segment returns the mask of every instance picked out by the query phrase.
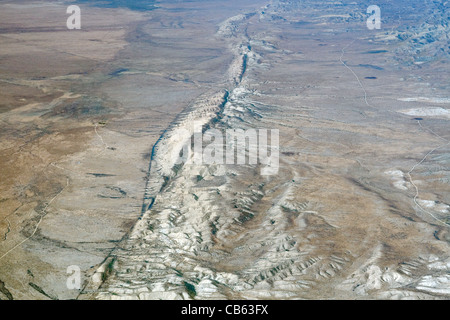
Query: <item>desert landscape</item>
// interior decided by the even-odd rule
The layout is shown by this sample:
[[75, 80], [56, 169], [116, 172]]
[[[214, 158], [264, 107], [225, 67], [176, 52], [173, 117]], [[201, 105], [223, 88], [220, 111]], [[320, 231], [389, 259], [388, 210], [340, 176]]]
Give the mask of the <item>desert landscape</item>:
[[[101, 300], [324, 299], [450, 299], [450, 82], [449, 3], [412, 0], [408, 2], [378, 1], [213, 0], [168, 1], [0, 1], [0, 248], [0, 300]], [[217, 140], [220, 134], [238, 130], [274, 133], [262, 145], [277, 161], [266, 163], [195, 163], [197, 138], [204, 139], [199, 151], [208, 153], [213, 143], [221, 148], [249, 149], [246, 160], [250, 160], [252, 145]], [[66, 24], [70, 4], [81, 8], [81, 29], [69, 29]], [[369, 29], [367, 8], [375, 4], [381, 9], [381, 28]], [[78, 275], [79, 285], [69, 285]]]

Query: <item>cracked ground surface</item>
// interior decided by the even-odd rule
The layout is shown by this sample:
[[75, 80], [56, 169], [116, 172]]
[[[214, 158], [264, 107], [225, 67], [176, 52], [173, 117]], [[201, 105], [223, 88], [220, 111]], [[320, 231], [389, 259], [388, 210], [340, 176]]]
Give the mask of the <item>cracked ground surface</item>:
[[[366, 23], [368, 2], [257, 1], [231, 1], [156, 2], [157, 9], [83, 7], [83, 33], [69, 33], [56, 17], [65, 11], [65, 2], [52, 1], [45, 5], [1, 1], [1, 129], [0, 299], [448, 299], [450, 292], [449, 175], [448, 88], [449, 54], [445, 39], [448, 29], [445, 4], [419, 2], [407, 13], [400, 5], [380, 1], [383, 15], [382, 30], [367, 30]], [[194, 121], [215, 129], [278, 129], [280, 162], [277, 174], [264, 176], [257, 165], [176, 165], [171, 155], [178, 154]], [[82, 272], [82, 290], [67, 289], [67, 266], [78, 265]], [[19, 8], [23, 21], [16, 23]]]

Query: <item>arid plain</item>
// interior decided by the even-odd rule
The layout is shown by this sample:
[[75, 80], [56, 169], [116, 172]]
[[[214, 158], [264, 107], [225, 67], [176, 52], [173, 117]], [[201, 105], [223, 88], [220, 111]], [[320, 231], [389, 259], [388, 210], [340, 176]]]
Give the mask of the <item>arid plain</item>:
[[[382, 29], [368, 30], [366, 23], [370, 1], [241, 1], [135, 1], [133, 7], [120, 1], [80, 1], [82, 30], [68, 30], [66, 8], [75, 2], [53, 1], [0, 1], [0, 299], [448, 299], [450, 295], [450, 181], [449, 80], [450, 62], [448, 4], [411, 1], [409, 8], [386, 0], [376, 2], [382, 12]], [[178, 165], [171, 158], [190, 137], [183, 134], [195, 120], [213, 129], [258, 129], [279, 130], [279, 171], [274, 175], [261, 175], [260, 165]], [[68, 266], [78, 266], [81, 271], [81, 289], [67, 288]]]

